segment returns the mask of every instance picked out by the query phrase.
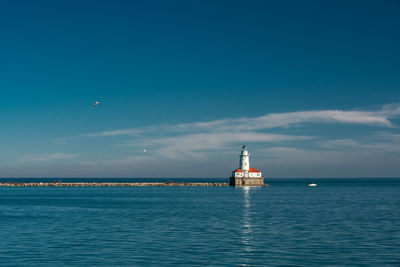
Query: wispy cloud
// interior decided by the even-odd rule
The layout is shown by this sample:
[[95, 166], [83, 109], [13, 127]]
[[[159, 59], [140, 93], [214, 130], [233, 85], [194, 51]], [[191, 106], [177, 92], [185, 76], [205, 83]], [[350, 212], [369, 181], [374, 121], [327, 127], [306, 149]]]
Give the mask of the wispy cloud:
[[120, 130], [102, 131], [103, 132], [85, 134], [85, 136], [92, 137], [102, 137], [100, 136], [106, 137], [110, 137], [124, 135], [135, 135], [140, 134], [146, 132], [146, 130], [144, 129], [120, 129]]
[[79, 154], [56, 153], [55, 153], [52, 153], [48, 154], [28, 154], [22, 157], [21, 161], [28, 162], [46, 162], [58, 160], [70, 160], [75, 158], [79, 156]]
[[338, 150], [362, 150], [366, 152], [370, 151], [374, 153], [381, 152], [396, 152], [400, 153], [400, 135], [386, 132], [381, 132], [369, 135], [365, 140], [359, 141], [351, 139], [338, 139], [323, 141], [318, 142], [321, 146], [329, 149]]
[[[400, 104], [392, 104], [373, 111], [350, 111], [334, 110], [304, 111], [284, 113], [268, 114], [258, 117], [253, 117], [217, 120], [206, 122], [185, 123], [173, 125], [156, 125], [138, 128], [122, 129], [85, 134], [84, 137], [110, 137], [127, 136], [133, 140], [125, 142], [122, 146], [134, 147], [143, 146], [152, 147], [153, 155], [174, 159], [179, 158], [202, 157], [205, 151], [214, 150], [222, 151], [231, 148], [232, 144], [257, 142], [262, 143], [278, 143], [299, 140], [308, 140], [317, 138], [312, 136], [265, 133], [270, 129], [288, 128], [294, 125], [317, 124], [327, 124], [338, 123], [352, 125], [367, 125], [377, 127], [391, 128], [394, 124], [389, 120], [400, 116]], [[326, 148], [343, 147], [367, 147], [367, 144], [361, 144], [349, 139], [321, 142], [320, 145]]]
[[384, 105], [381, 109], [373, 111], [353, 111], [331, 110], [309, 111], [304, 111], [284, 113], [267, 114], [259, 117], [247, 117], [232, 119], [226, 119], [204, 122], [187, 123], [174, 125], [158, 125], [147, 127], [127, 129], [120, 129], [87, 134], [87, 136], [107, 136], [134, 135], [143, 134], [156, 131], [171, 132], [208, 132], [241, 131], [258, 130], [285, 127], [289, 127], [296, 124], [315, 123], [340, 123], [351, 124], [372, 125], [389, 127], [393, 126], [389, 119], [400, 116], [400, 104]]
[[361, 143], [357, 141], [350, 139], [334, 139], [336, 140], [331, 140], [320, 142], [320, 145], [323, 147], [331, 149], [338, 149], [348, 148], [352, 149], [357, 148], [369, 148], [372, 146], [370, 145]]
[[400, 156], [400, 131], [398, 126], [400, 115], [400, 104], [392, 104], [373, 110], [321, 110], [268, 114], [257, 117], [223, 119], [210, 121], [162, 125], [152, 125], [145, 127], [114, 129], [77, 135], [54, 140], [58, 145], [67, 146], [74, 142], [85, 147], [96, 148], [88, 153], [79, 161], [74, 160], [79, 154], [58, 153], [46, 154], [27, 154], [21, 160], [29, 162], [67, 161], [89, 175], [95, 173], [99, 176], [171, 176], [189, 176], [197, 175], [208, 177], [217, 174], [223, 175], [236, 165], [238, 151], [243, 144], [249, 145], [252, 153], [254, 165], [267, 172], [269, 177], [306, 177], [310, 175], [327, 176], [334, 174], [340, 176], [398, 176], [399, 170], [398, 164]]
[[154, 143], [161, 145], [158, 151], [159, 154], [165, 157], [171, 158], [188, 157], [186, 156], [199, 157], [203, 156], [202, 152], [209, 150], [218, 150], [229, 149], [229, 144], [240, 143], [267, 142], [275, 142], [295, 140], [301, 140], [310, 139], [313, 137], [305, 136], [295, 136], [279, 134], [274, 134], [250, 132], [224, 132], [220, 133], [212, 133], [190, 134], [171, 137], [161, 138], [153, 140]]

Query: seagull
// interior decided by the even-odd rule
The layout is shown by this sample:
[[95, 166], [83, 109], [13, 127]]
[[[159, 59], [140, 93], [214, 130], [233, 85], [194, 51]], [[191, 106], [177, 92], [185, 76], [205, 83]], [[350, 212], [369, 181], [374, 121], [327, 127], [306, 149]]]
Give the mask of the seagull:
[[101, 106], [101, 102], [97, 101], [95, 102], [94, 102], [93, 106], [96, 107], [97, 106]]
[[148, 150], [144, 149], [143, 152], [146, 153], [147, 151]]

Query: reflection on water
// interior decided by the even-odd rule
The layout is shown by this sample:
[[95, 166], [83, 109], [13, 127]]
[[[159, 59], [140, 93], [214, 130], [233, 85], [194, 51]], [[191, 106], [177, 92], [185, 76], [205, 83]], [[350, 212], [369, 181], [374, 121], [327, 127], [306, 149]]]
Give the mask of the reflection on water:
[[241, 231], [242, 235], [242, 244], [244, 245], [244, 249], [249, 252], [251, 251], [251, 243], [252, 227], [250, 214], [251, 202], [250, 196], [250, 192], [252, 189], [251, 187], [245, 186], [247, 187], [243, 187], [243, 209], [242, 226], [243, 226]]

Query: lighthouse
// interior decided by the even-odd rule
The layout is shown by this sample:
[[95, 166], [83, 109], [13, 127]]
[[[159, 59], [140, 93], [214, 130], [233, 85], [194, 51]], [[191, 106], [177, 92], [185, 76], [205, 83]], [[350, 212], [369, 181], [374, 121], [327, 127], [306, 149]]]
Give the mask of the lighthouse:
[[239, 164], [239, 168], [235, 170], [232, 172], [232, 176], [230, 178], [230, 185], [233, 186], [264, 186], [264, 179], [262, 175], [262, 172], [254, 168], [250, 168], [250, 161], [249, 159], [250, 155], [248, 151], [246, 146], [243, 146], [241, 151]]
[[240, 160], [239, 169], [240, 169], [245, 172], [248, 172], [250, 167], [249, 166], [249, 153], [246, 148], [246, 146], [243, 146], [242, 149], [240, 156]]

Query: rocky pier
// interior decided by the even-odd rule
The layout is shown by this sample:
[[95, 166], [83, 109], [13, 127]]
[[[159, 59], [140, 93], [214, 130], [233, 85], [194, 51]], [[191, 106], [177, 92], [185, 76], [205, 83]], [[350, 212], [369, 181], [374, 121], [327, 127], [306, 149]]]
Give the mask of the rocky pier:
[[26, 183], [13, 182], [11, 183], [0, 183], [0, 187], [147, 187], [151, 187], [174, 186], [189, 186], [196, 187], [203, 186], [229, 186], [229, 183], [200, 183], [194, 182], [196, 183], [186, 182], [171, 182], [137, 183], [130, 183], [100, 182], [91, 182], [73, 183], [75, 182], [68, 183], [58, 182], [42, 183], [44, 182]]

